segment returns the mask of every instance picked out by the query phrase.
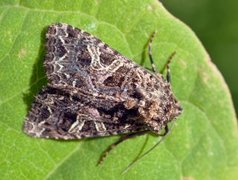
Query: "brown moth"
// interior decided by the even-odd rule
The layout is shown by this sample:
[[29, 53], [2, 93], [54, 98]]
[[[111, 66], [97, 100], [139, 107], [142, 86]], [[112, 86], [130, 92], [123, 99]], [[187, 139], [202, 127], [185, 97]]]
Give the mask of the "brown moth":
[[29, 112], [24, 125], [24, 132], [31, 136], [37, 137], [59, 139], [80, 139], [90, 137], [96, 137], [123, 134], [135, 134], [138, 132], [146, 132], [150, 131], [156, 134], [160, 134], [162, 128], [166, 128], [168, 123], [181, 114], [182, 109], [172, 92], [170, 83], [160, 74], [153, 73], [136, 64], [116, 51], [100, 40], [86, 32], [67, 24], [60, 23], [49, 26], [46, 36], [47, 41], [46, 44], [47, 52], [44, 64], [49, 82], [36, 97]]

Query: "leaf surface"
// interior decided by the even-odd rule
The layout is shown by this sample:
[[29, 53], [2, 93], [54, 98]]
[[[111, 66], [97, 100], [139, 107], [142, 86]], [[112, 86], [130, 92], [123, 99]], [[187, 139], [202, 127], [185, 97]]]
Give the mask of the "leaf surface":
[[[74, 3], [69, 0], [60, 1], [14, 0], [1, 0], [0, 5], [0, 105], [0, 174], [2, 179], [139, 179], [233, 179], [238, 178], [238, 139], [236, 119], [229, 92], [223, 79], [214, 65], [210, 62], [209, 57], [201, 44], [194, 34], [188, 27], [168, 13], [157, 0], [123, 0], [78, 1]], [[178, 52], [171, 65], [173, 91], [181, 102], [184, 109], [183, 114], [178, 118], [172, 131], [159, 147], [142, 159], [124, 175], [120, 174], [137, 155], [145, 145], [145, 149], [149, 148], [160, 139], [150, 135], [146, 135], [129, 140], [121, 144], [111, 152], [101, 167], [95, 167], [96, 163], [100, 155], [107, 146], [119, 137], [110, 137], [67, 142], [41, 139], [30, 138], [22, 132], [22, 126], [26, 115], [36, 94], [47, 82], [43, 65], [46, 26], [58, 22], [64, 22], [85, 30], [98, 37], [115, 49], [145, 67], [150, 67], [145, 48], [150, 35], [154, 30], [158, 31], [153, 44], [153, 54], [157, 67], [161, 70], [169, 55], [174, 51]]]

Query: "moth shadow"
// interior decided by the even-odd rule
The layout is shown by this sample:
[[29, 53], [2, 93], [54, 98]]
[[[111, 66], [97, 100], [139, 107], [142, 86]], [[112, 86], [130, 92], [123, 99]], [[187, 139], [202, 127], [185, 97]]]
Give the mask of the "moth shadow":
[[28, 92], [24, 93], [23, 94], [23, 100], [24, 102], [27, 106], [27, 112], [30, 110], [32, 102], [33, 102], [34, 98], [34, 96], [43, 88], [41, 87], [47, 84], [47, 80], [44, 69], [43, 64], [45, 52], [45, 36], [48, 27], [44, 27], [41, 33], [41, 41], [40, 46], [38, 50], [38, 55], [33, 66], [32, 71], [32, 72], [29, 84], [29, 88]]
[[[69, 140], [61, 139], [50, 139], [51, 141], [60, 142], [68, 143], [73, 142], [85, 142], [89, 143], [91, 142], [95, 142], [95, 140], [104, 140], [105, 142], [105, 144], [100, 141], [100, 145], [96, 147], [101, 148], [103, 148], [105, 151], [105, 145], [109, 145], [108, 146], [115, 144], [113, 145], [116, 146], [120, 144], [123, 144], [124, 141], [130, 141], [132, 139], [136, 139], [136, 138], [141, 136], [145, 136], [149, 137], [149, 136], [153, 137], [157, 137], [159, 136], [152, 132], [148, 132], [146, 133], [141, 135], [131, 136], [131, 138], [125, 138], [125, 140], [121, 141], [119, 142], [121, 143], [116, 143], [123, 137], [125, 137], [131, 134], [131, 133], [122, 134], [114, 135], [103, 136], [99, 137], [99, 136], [94, 137], [90, 137], [79, 139], [67, 139]], [[144, 143], [145, 143], [144, 147], [148, 141], [148, 139], [147, 137]], [[141, 148], [144, 149], [144, 148], [145, 147]]]

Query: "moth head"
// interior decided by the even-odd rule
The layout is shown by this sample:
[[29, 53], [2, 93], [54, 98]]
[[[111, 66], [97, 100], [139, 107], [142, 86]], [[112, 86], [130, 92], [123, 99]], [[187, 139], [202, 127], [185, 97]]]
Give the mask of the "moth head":
[[170, 121], [176, 118], [181, 114], [183, 109], [182, 108], [180, 104], [177, 100], [173, 94], [171, 94], [169, 98], [169, 101], [166, 102], [163, 108], [163, 111], [167, 121]]
[[151, 129], [152, 130], [158, 134], [161, 129], [161, 127], [165, 125], [169, 122], [175, 119], [181, 114], [182, 110], [182, 108], [180, 104], [175, 97], [172, 92], [169, 84], [168, 83], [167, 87], [157, 92], [149, 93], [147, 92], [146, 96], [143, 97], [145, 98], [141, 100], [139, 106], [139, 112], [140, 114], [143, 118], [145, 122]]

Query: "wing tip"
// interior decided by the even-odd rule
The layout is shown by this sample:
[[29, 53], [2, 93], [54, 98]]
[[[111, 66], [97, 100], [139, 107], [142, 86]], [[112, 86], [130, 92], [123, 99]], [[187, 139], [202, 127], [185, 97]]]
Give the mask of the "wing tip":
[[78, 34], [83, 34], [84, 32], [84, 31], [80, 29], [66, 23], [60, 22], [56, 22], [58, 23], [54, 23], [48, 26], [48, 31], [47, 29], [46, 37], [49, 38], [53, 36], [60, 36], [73, 37], [77, 38], [78, 36]]

